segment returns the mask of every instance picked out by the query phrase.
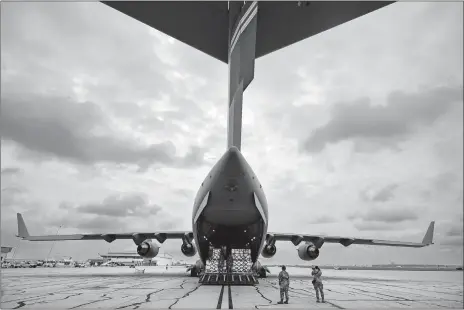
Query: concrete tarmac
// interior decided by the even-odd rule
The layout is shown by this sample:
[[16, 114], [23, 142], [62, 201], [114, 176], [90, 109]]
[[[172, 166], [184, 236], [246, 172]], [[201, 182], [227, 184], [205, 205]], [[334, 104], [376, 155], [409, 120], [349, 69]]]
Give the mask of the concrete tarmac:
[[146, 269], [143, 274], [128, 267], [92, 267], [88, 268], [47, 268], [25, 269], [2, 269], [1, 288], [2, 292], [1, 309], [144, 309], [150, 308], [163, 309], [194, 308], [222, 309], [323, 308], [349, 309], [354, 308], [444, 308], [463, 309], [463, 271], [379, 271], [323, 270], [323, 278], [326, 303], [316, 303], [315, 292], [308, 277], [309, 269], [295, 268], [288, 268], [291, 278], [289, 294], [290, 300], [289, 305], [277, 305], [280, 298], [276, 275], [280, 268], [271, 268], [271, 274], [255, 286], [200, 286], [197, 278], [188, 277], [184, 267], [171, 267], [167, 270], [163, 267], [137, 267]]

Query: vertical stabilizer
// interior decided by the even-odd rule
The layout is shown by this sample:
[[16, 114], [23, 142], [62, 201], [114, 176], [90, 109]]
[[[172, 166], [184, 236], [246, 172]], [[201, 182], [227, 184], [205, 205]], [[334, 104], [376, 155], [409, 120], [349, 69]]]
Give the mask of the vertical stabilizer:
[[238, 1], [236, 2], [229, 2], [229, 47], [228, 51], [229, 75], [228, 123], [227, 148], [234, 146], [241, 150], [242, 111], [243, 93], [254, 77], [255, 50], [258, 12], [258, 2], [244, 2]]

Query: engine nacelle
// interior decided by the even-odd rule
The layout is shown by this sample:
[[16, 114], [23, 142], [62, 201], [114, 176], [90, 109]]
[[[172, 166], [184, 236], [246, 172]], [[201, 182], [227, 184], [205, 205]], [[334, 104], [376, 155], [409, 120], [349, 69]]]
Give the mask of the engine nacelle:
[[267, 273], [270, 273], [269, 269], [267, 267], [260, 265], [262, 264], [258, 261], [256, 261], [252, 266], [252, 271], [257, 274], [260, 278], [265, 278], [267, 277]]
[[270, 258], [274, 256], [276, 254], [276, 250], [277, 250], [275, 245], [270, 245], [266, 244], [263, 249], [262, 252], [262, 256], [266, 258]]
[[193, 257], [192, 256], [196, 255], [197, 251], [195, 245], [191, 243], [186, 243], [181, 245], [181, 251], [185, 256], [189, 257]]
[[195, 264], [191, 265], [187, 268], [187, 272], [191, 272], [190, 273], [192, 277], [197, 277], [204, 269], [204, 265], [201, 260], [197, 260], [197, 261]]
[[319, 257], [319, 250], [313, 243], [309, 242], [308, 242], [304, 244], [303, 244], [298, 247], [298, 256], [303, 260], [307, 261], [311, 261]]
[[149, 239], [147, 239], [137, 246], [137, 254], [144, 258], [153, 258], [157, 256], [159, 252], [160, 247], [155, 243], [151, 242], [153, 241]]

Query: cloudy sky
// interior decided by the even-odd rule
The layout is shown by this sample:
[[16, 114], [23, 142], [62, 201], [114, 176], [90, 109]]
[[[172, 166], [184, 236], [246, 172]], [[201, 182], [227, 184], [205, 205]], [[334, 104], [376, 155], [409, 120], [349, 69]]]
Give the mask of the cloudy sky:
[[[255, 79], [245, 93], [243, 113], [243, 153], [260, 179], [268, 197], [271, 231], [324, 234], [399, 240], [420, 241], [430, 221], [436, 220], [436, 245], [425, 249], [405, 249], [358, 246], [324, 245], [318, 264], [423, 263], [461, 263], [463, 230], [463, 3], [395, 3], [395, 4], [261, 58], [256, 63]], [[227, 66], [204, 54], [100, 3], [10, 3], [2, 3], [1, 34], [1, 132], [2, 136], [1, 187], [1, 245], [20, 246], [16, 257], [46, 257], [52, 243], [19, 242], [16, 238], [16, 212], [22, 212], [31, 234], [54, 234], [62, 224], [60, 233], [177, 230], [190, 229], [193, 198], [205, 175], [224, 151], [226, 142]], [[110, 250], [136, 249], [132, 241], [117, 241], [111, 244], [101, 241], [56, 242], [51, 256], [68, 255], [82, 260]], [[291, 243], [279, 243], [277, 256], [267, 262], [300, 263]], [[164, 250], [181, 259], [180, 241], [166, 241]]]

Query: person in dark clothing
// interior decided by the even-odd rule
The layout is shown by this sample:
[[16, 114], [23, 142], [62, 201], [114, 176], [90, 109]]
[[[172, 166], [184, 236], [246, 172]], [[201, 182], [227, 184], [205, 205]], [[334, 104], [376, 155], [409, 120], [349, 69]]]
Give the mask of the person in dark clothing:
[[[278, 276], [280, 291], [280, 300], [277, 304], [284, 304], [282, 303], [288, 304], [289, 296], [288, 298], [289, 280], [289, 275], [286, 271], [286, 267], [282, 265], [282, 270], [279, 274]], [[283, 300], [285, 295], [285, 299], [286, 297], [285, 303]]]

